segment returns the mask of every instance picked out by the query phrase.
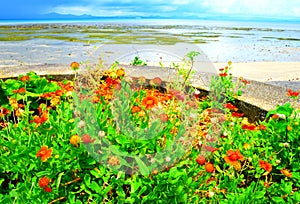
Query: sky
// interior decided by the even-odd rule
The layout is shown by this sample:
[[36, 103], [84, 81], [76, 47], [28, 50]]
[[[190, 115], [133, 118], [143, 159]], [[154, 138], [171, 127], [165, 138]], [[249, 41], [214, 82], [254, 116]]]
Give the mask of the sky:
[[17, 19], [40, 18], [42, 14], [53, 13], [79, 15], [84, 15], [84, 14], [96, 16], [115, 17], [115, 16], [122, 17], [151, 17], [156, 16], [174, 18], [189, 18], [213, 16], [224, 16], [229, 17], [233, 16], [237, 17], [256, 18], [289, 19], [300, 20], [300, 0], [2, 0], [0, 11], [0, 19]]

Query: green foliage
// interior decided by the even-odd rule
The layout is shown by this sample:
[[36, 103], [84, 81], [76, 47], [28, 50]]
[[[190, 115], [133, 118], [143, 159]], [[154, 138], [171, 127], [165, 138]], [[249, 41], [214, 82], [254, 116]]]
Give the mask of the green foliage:
[[[190, 93], [175, 93], [179, 100], [168, 100], [163, 111], [157, 108], [144, 108], [142, 104], [148, 93], [146, 89], [138, 89], [139, 83], [127, 84], [117, 74], [119, 70], [115, 67], [108, 75], [102, 75], [100, 82], [106, 85], [97, 90], [98, 95], [84, 87], [74, 95], [73, 82], [69, 81], [57, 82], [37, 75], [33, 72], [19, 78], [0, 81], [0, 123], [2, 127], [0, 131], [0, 203], [173, 203], [300, 203], [300, 178], [299, 107], [289, 103], [280, 106], [268, 113], [266, 120], [251, 124], [245, 118], [233, 116], [233, 111], [223, 104], [233, 100], [239, 94], [235, 91], [245, 85], [235, 85], [228, 71], [222, 71], [223, 75], [212, 79], [211, 98], [194, 102], [198, 105], [197, 114], [188, 109], [189, 105], [179, 99], [187, 97]], [[203, 146], [204, 139], [212, 123], [210, 114], [213, 107], [224, 110], [221, 136], [214, 147]], [[192, 140], [188, 149], [180, 159], [172, 161], [176, 145], [171, 145], [173, 141], [177, 141], [186, 134]], [[170, 149], [160, 158], [157, 166], [152, 166], [142, 155], [163, 152]], [[197, 133], [189, 132], [187, 127], [193, 128], [193, 123], [182, 124], [184, 120], [196, 114]], [[42, 146], [46, 146], [53, 151], [44, 162], [39, 155]], [[205, 164], [198, 163], [196, 159], [200, 155], [204, 155], [204, 149], [212, 150], [205, 157]], [[50, 180], [47, 186], [53, 191], [47, 193], [40, 181], [44, 176]], [[228, 157], [238, 150], [242, 157], [234, 162], [228, 162], [228, 158], [232, 160], [238, 156]], [[153, 116], [166, 113], [169, 118], [164, 122]], [[123, 170], [131, 167], [132, 163], [138, 171], [126, 174]], [[213, 173], [208, 172], [207, 163], [213, 164]], [[192, 61], [198, 53], [190, 53], [187, 57]], [[117, 94], [111, 96], [109, 91], [113, 86]], [[132, 112], [133, 106], [142, 108], [137, 112]], [[89, 139], [81, 137], [83, 133], [91, 135]], [[107, 163], [113, 164], [114, 160], [116, 165], [109, 169]], [[273, 167], [267, 170], [264, 161]], [[171, 134], [175, 126], [178, 134]], [[24, 88], [25, 92], [17, 91]], [[171, 159], [170, 165], [165, 164]], [[101, 95], [103, 90], [108, 91]]]
[[145, 66], [148, 64], [146, 62], [141, 59], [137, 56], [135, 56], [134, 60], [130, 63], [131, 65], [136, 66]]

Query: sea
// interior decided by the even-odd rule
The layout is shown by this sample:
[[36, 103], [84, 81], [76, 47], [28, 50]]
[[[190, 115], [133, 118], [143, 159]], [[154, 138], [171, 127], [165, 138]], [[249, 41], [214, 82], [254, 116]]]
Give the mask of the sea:
[[[24, 20], [10, 21], [0, 20], [0, 69], [21, 64], [32, 65], [59, 64], [68, 64], [73, 61], [87, 61], [93, 58], [99, 59], [99, 55], [112, 52], [104, 49], [114, 47], [114, 52], [123, 52], [112, 60], [119, 60], [121, 56], [132, 56], [132, 53], [139, 53], [137, 49], [147, 49], [147, 55], [150, 56], [149, 52], [158, 52], [170, 60], [185, 55], [189, 50], [200, 51], [208, 62], [225, 62], [229, 61], [236, 62], [300, 62], [300, 22], [270, 21], [266, 22], [262, 21], [197, 20], [191, 19], [95, 19], [71, 19], [67, 20]], [[94, 50], [102, 50], [102, 52]]]

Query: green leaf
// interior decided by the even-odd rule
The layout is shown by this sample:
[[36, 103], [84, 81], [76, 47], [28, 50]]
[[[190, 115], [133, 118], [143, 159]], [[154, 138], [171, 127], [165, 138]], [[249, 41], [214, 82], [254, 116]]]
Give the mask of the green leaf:
[[147, 187], [145, 186], [143, 186], [140, 191], [139, 190], [138, 197], [140, 197], [147, 189]]
[[91, 185], [89, 187], [95, 191], [99, 193], [101, 191], [101, 187], [94, 181], [92, 181]]
[[293, 197], [296, 202], [300, 202], [300, 192], [298, 191], [294, 193]]
[[263, 191], [258, 191], [256, 192], [255, 192], [253, 196], [254, 196], [254, 198], [258, 200], [259, 199], [263, 198], [265, 194], [265, 192]]
[[272, 201], [274, 201], [276, 203], [285, 203], [284, 199], [280, 197], [276, 196], [274, 196], [273, 198], [272, 196]]
[[57, 194], [59, 192], [59, 188], [61, 181], [61, 179], [64, 174], [64, 172], [61, 172], [58, 176], [56, 184], [56, 188]]
[[148, 175], [150, 172], [149, 168], [148, 168], [142, 160], [138, 157], [135, 158], [135, 159], [139, 167], [139, 169], [142, 175]]

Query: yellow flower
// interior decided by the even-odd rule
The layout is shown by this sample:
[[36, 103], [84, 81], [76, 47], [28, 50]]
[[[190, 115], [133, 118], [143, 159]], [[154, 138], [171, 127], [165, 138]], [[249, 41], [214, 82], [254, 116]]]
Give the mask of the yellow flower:
[[74, 146], [78, 146], [78, 145], [80, 142], [80, 138], [77, 134], [70, 137], [70, 143]]

